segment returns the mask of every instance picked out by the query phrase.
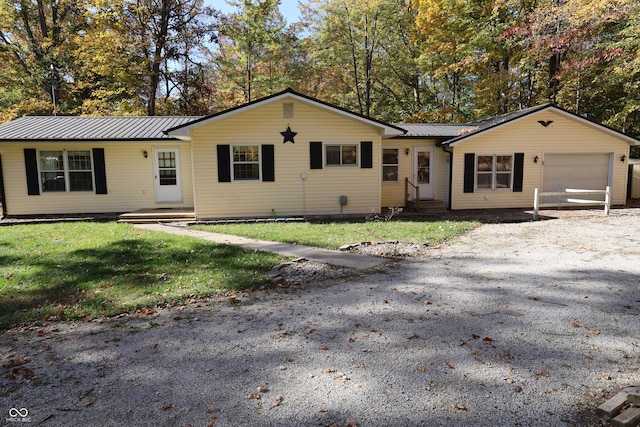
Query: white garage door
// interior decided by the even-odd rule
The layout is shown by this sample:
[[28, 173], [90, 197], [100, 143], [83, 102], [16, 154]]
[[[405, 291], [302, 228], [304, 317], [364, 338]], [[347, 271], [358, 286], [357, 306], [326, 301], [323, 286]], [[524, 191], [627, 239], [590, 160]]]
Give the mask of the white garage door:
[[567, 154], [549, 153], [544, 155], [543, 176], [543, 192], [555, 192], [567, 188], [598, 190], [604, 190], [609, 183], [611, 157], [611, 153], [575, 153]]

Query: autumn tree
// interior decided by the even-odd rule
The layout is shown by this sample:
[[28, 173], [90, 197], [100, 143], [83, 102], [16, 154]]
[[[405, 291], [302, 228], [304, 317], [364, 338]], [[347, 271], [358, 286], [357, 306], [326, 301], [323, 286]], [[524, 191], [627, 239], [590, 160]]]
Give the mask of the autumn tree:
[[286, 23], [279, 10], [280, 0], [237, 0], [229, 3], [237, 8], [236, 12], [220, 16], [218, 27], [217, 47], [212, 57], [222, 84], [232, 98], [239, 98], [233, 94], [240, 94], [240, 100], [248, 102], [254, 99], [277, 91], [287, 85], [289, 80], [287, 66], [289, 62], [285, 45], [287, 38]]
[[[638, 101], [638, 54], [640, 47], [638, 40], [639, 16], [640, 5], [634, 0], [547, 0], [536, 3], [529, 13], [523, 15], [520, 22], [505, 29], [501, 36], [519, 45], [525, 58], [536, 67], [535, 87], [538, 93], [537, 102], [551, 102], [576, 113], [618, 128], [624, 131], [639, 132]], [[512, 8], [519, 2], [504, 1], [502, 7]]]
[[72, 113], [87, 115], [142, 115], [146, 113], [146, 99], [143, 88], [146, 87], [146, 68], [145, 57], [137, 42], [135, 34], [129, 31], [131, 25], [126, 4], [118, 0], [93, 0], [90, 7], [85, 10], [85, 19], [90, 24], [85, 31], [68, 36], [71, 42], [75, 47], [73, 67], [70, 71], [74, 82], [74, 94], [79, 104]]
[[137, 40], [137, 44], [142, 49], [147, 68], [146, 72], [147, 82], [147, 115], [155, 115], [157, 107], [161, 81], [165, 81], [164, 94], [166, 102], [174, 85], [170, 82], [172, 70], [186, 63], [188, 65], [198, 53], [198, 48], [202, 42], [213, 31], [212, 22], [208, 21], [214, 12], [209, 8], [203, 8], [203, 0], [129, 0], [129, 12], [132, 16], [132, 25], [129, 30]]
[[384, 0], [333, 0], [322, 2], [316, 0], [308, 10], [314, 47], [314, 59], [325, 77], [327, 87], [332, 89], [332, 101], [349, 108], [353, 108], [362, 115], [371, 116], [374, 97], [376, 73], [380, 64], [381, 50], [381, 40], [384, 36], [387, 25], [384, 20], [390, 16], [393, 2]]
[[83, 5], [78, 2], [70, 0], [4, 0], [0, 12], [0, 54], [6, 71], [14, 75], [8, 80], [16, 85], [5, 96], [14, 97], [15, 107], [21, 111], [30, 104], [36, 112], [42, 112], [43, 96], [48, 97], [51, 104], [56, 99], [61, 111], [72, 109], [75, 105], [74, 99], [68, 97], [68, 73], [76, 45], [69, 43], [69, 35], [78, 33], [86, 29]]

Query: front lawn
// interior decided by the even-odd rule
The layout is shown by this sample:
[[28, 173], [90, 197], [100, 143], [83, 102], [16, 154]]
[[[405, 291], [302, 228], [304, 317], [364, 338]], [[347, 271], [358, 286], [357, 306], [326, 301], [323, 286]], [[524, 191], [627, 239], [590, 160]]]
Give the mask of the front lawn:
[[432, 244], [441, 242], [454, 236], [466, 232], [480, 224], [475, 221], [450, 221], [446, 220], [414, 221], [393, 220], [385, 222], [370, 221], [352, 222], [329, 222], [325, 223], [297, 222], [237, 223], [206, 225], [200, 225], [193, 227], [201, 230], [236, 235], [258, 239], [298, 244], [331, 249], [337, 249], [344, 244], [373, 241], [397, 241], [427, 243]]
[[209, 296], [224, 291], [256, 288], [269, 282], [266, 272], [283, 260], [282, 256], [214, 244], [191, 238], [141, 230], [125, 224], [107, 223], [58, 223], [0, 227], [0, 329], [16, 323], [49, 318], [69, 319], [88, 318], [113, 315], [145, 307], [152, 307], [159, 303], [180, 301], [195, 297]]
[[[18, 323], [49, 319], [89, 319], [114, 315], [160, 304], [184, 301], [193, 298], [205, 297], [229, 291], [254, 289], [270, 283], [266, 273], [286, 258], [279, 255], [215, 244], [188, 237], [141, 230], [125, 224], [79, 222], [0, 227], [0, 330]], [[336, 249], [344, 244], [363, 241], [394, 240], [415, 242], [436, 243], [473, 228], [478, 224], [471, 221], [390, 221], [385, 222], [305, 223], [260, 223], [201, 226], [196, 228], [217, 232], [236, 234], [255, 238]]]

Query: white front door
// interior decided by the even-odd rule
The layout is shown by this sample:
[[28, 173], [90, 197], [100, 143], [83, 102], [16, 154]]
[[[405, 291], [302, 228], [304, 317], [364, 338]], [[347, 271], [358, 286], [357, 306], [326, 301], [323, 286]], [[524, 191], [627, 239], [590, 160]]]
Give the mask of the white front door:
[[175, 148], [153, 148], [154, 162], [154, 174], [156, 201], [160, 203], [167, 202], [182, 202], [182, 197], [180, 175], [180, 166], [179, 149]]
[[419, 199], [433, 199], [433, 147], [416, 147], [414, 150], [414, 175], [413, 179], [414, 183], [419, 189]]

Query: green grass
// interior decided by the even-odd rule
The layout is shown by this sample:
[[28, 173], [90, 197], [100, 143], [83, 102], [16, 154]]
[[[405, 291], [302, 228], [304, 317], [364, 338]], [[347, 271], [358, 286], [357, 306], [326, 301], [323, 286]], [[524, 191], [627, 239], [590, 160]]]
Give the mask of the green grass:
[[54, 224], [23, 225], [0, 228], [0, 328], [5, 328], [13, 324], [50, 318], [68, 319], [93, 318], [112, 315], [145, 307], [152, 307], [159, 303], [181, 301], [189, 298], [209, 296], [225, 291], [257, 288], [270, 282], [265, 272], [283, 260], [281, 256], [208, 243], [192, 238], [140, 230], [125, 224], [105, 223], [58, 223]]
[[[117, 314], [155, 305], [214, 295], [223, 292], [254, 289], [271, 283], [265, 273], [284, 260], [282, 256], [214, 244], [193, 238], [143, 230], [124, 224], [79, 222], [0, 227], [0, 330], [19, 323], [49, 319], [90, 319]], [[390, 221], [385, 222], [285, 223], [260, 223], [201, 226], [197, 228], [211, 231], [241, 235], [255, 238], [335, 249], [344, 244], [363, 241], [394, 240], [414, 242], [437, 243], [475, 227], [478, 223], [470, 221]]]
[[281, 222], [271, 223], [248, 223], [201, 225], [193, 227], [202, 230], [237, 235], [259, 239], [336, 249], [345, 244], [367, 241], [392, 241], [417, 242], [433, 244], [438, 243], [476, 227], [480, 223], [473, 221], [445, 221], [441, 220], [425, 221], [394, 221], [384, 222], [369, 221], [353, 222], [340, 222], [318, 223], [301, 222], [285, 223]]

